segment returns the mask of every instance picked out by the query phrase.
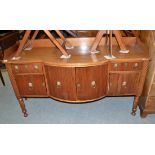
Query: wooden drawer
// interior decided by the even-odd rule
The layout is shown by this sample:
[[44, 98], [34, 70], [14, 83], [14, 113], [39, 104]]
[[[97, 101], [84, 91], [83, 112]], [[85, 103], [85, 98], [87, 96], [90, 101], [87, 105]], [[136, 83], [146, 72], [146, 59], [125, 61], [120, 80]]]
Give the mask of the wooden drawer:
[[140, 73], [138, 72], [134, 72], [136, 73], [110, 73], [109, 78], [109, 89], [108, 94], [109, 96], [124, 95], [135, 95], [137, 92], [139, 84]]
[[142, 64], [144, 63], [140, 62], [116, 62], [114, 63], [110, 63], [110, 70], [113, 71], [137, 71], [142, 69]]
[[14, 74], [29, 73], [42, 73], [43, 72], [42, 68], [42, 64], [40, 63], [31, 63], [29, 64], [13, 64], [12, 66], [12, 70]]
[[151, 89], [149, 95], [150, 96], [155, 96], [155, 84], [152, 84]]
[[43, 75], [35, 75], [32, 74], [28, 75], [16, 75], [15, 78], [19, 91], [20, 95], [23, 96], [45, 96], [47, 95], [46, 88], [45, 80]]

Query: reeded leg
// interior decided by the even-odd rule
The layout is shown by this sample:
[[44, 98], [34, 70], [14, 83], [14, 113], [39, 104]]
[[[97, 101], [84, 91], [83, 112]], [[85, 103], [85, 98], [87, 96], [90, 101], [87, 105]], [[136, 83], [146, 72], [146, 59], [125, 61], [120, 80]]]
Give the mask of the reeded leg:
[[28, 116], [26, 108], [24, 102], [22, 98], [18, 99], [20, 106], [24, 115], [24, 117], [27, 117]]
[[139, 98], [139, 96], [136, 96], [134, 100], [134, 101], [132, 109], [131, 115], [135, 116], [136, 114], [138, 104]]

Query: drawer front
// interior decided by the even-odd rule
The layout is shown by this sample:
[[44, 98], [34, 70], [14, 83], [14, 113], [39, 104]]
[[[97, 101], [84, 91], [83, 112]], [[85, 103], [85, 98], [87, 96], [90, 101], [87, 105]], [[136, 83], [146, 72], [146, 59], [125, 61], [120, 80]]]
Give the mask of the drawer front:
[[42, 75], [16, 75], [15, 78], [19, 91], [21, 96], [43, 96], [47, 94], [46, 90], [46, 86], [44, 76]]
[[149, 95], [150, 96], [154, 96], [155, 98], [155, 84], [152, 84], [151, 89]]
[[42, 65], [43, 64], [37, 63], [32, 63], [30, 64], [13, 64], [12, 66], [12, 70], [14, 74], [29, 73], [42, 73], [43, 72]]
[[136, 73], [110, 73], [109, 78], [109, 89], [108, 94], [109, 96], [124, 95], [135, 95], [137, 92], [139, 84], [140, 73], [138, 72], [134, 72]]
[[142, 64], [144, 63], [140, 62], [116, 62], [114, 63], [110, 63], [110, 70], [113, 71], [137, 71], [142, 69]]

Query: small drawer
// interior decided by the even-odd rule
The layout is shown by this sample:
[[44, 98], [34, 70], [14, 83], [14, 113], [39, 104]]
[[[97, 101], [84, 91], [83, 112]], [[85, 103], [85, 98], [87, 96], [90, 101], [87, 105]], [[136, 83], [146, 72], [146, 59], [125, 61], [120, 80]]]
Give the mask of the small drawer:
[[12, 66], [12, 70], [14, 74], [29, 73], [42, 73], [42, 65], [39, 63], [32, 63], [30, 64], [13, 64]]
[[152, 84], [151, 89], [149, 95], [150, 96], [154, 96], [155, 98], [155, 84]]
[[34, 75], [30, 74], [32, 75], [15, 75], [15, 78], [19, 92], [21, 96], [28, 96], [30, 95], [41, 96], [39, 95], [43, 96], [47, 94], [46, 88], [45, 79], [43, 75]]
[[113, 71], [117, 71], [121, 70], [121, 63], [116, 63], [118, 62], [114, 63], [110, 63], [110, 70]]
[[142, 68], [142, 62], [117, 62], [115, 63], [111, 63], [110, 66], [110, 70], [113, 71], [135, 71], [143, 69]]
[[142, 70], [143, 66], [143, 63], [141, 62], [132, 62], [130, 68], [132, 70]]
[[29, 71], [33, 73], [42, 73], [43, 71], [42, 65], [39, 63], [34, 63], [36, 64], [31, 65], [33, 64], [29, 65]]

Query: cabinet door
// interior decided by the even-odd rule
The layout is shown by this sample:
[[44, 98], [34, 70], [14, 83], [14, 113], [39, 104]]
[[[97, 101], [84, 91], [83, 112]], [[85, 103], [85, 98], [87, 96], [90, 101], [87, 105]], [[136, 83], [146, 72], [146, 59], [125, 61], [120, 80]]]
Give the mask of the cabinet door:
[[109, 78], [109, 88], [108, 95], [112, 96], [119, 95], [135, 95], [137, 91], [139, 83], [140, 75], [140, 73], [138, 72], [131, 72], [133, 73], [129, 72], [131, 73], [110, 73]]
[[92, 67], [76, 68], [76, 76], [77, 94], [77, 99], [80, 100], [90, 100], [99, 98], [106, 95], [107, 85], [107, 71], [108, 67], [106, 63], [105, 65], [96, 66]]
[[56, 98], [59, 99], [67, 101], [67, 100], [71, 101], [75, 101], [76, 99], [76, 95], [75, 78], [75, 68], [63, 67], [57, 67], [47, 66], [46, 69], [47, 78], [50, 94], [51, 96]]
[[43, 75], [16, 75], [15, 77], [18, 88], [21, 95], [22, 96], [46, 96], [47, 92], [46, 91], [46, 87], [44, 77]]

